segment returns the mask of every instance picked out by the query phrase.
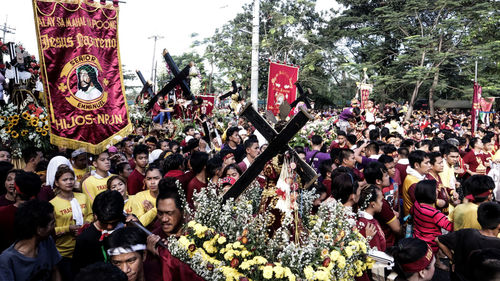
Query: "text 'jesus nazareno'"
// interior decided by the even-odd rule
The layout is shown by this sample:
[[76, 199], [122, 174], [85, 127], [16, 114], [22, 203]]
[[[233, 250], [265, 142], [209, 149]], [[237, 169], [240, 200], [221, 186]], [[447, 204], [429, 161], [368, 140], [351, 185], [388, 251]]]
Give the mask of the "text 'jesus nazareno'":
[[112, 125], [117, 124], [123, 124], [123, 116], [119, 115], [98, 114], [95, 116], [91, 114], [90, 114], [73, 117], [69, 120], [65, 119], [59, 119], [54, 122], [57, 130], [64, 129], [69, 129], [78, 126], [98, 124]]
[[102, 38], [87, 36], [78, 33], [75, 38], [71, 36], [65, 37], [50, 37], [47, 35], [43, 35], [40, 37], [40, 41], [43, 52], [44, 51], [50, 48], [73, 48], [71, 47], [80, 48], [87, 47], [106, 48], [110, 48], [117, 49], [117, 42], [116, 38]]

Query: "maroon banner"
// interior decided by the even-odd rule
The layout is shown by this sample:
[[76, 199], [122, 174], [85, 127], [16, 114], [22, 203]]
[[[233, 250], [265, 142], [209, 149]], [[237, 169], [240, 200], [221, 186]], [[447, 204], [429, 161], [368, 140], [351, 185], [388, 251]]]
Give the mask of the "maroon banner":
[[132, 127], [128, 114], [123, 82], [118, 40], [118, 19], [119, 9], [117, 4], [79, 0], [62, 1], [58, 0], [33, 0], [35, 19], [43, 80], [46, 90], [51, 123], [50, 135], [52, 144], [74, 149], [85, 147], [90, 153], [98, 153], [120, 140], [131, 132]]
[[299, 67], [289, 66], [289, 65], [272, 62], [270, 62], [269, 70], [268, 83], [267, 110], [272, 111], [274, 115], [278, 115], [280, 105], [286, 100], [290, 104], [296, 100], [296, 87], [295, 83], [298, 79], [298, 73]]
[[215, 97], [212, 95], [199, 95], [196, 97], [201, 97], [203, 100], [203, 102], [200, 107], [200, 111], [202, 114], [211, 115], [214, 107], [215, 101]]
[[480, 103], [482, 92], [482, 88], [476, 81], [474, 84], [473, 99], [471, 115], [472, 126], [471, 127], [472, 134], [474, 134], [477, 128], [477, 126], [480, 108]]
[[481, 97], [480, 102], [481, 107], [481, 111], [486, 112], [490, 112], [494, 101], [494, 99], [493, 97], [485, 98]]

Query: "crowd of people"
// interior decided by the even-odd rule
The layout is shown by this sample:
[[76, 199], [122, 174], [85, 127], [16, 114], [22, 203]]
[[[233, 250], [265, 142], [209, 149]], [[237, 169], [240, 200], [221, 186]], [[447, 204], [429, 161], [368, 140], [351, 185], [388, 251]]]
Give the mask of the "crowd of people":
[[[175, 139], [169, 131], [137, 127], [132, 135], [97, 155], [91, 155], [83, 149], [45, 152], [35, 148], [27, 148], [21, 153], [26, 166], [13, 168], [9, 147], [0, 148], [0, 252], [0, 280], [203, 280], [185, 264], [171, 255], [162, 245], [167, 237], [179, 237], [186, 222], [181, 198], [185, 197], [189, 206], [195, 208], [195, 193], [213, 184], [229, 189], [267, 147], [268, 143], [252, 125], [251, 120], [236, 116], [220, 120], [202, 115], [176, 135], [183, 139]], [[336, 200], [357, 214], [357, 228], [373, 248], [391, 255], [395, 262], [393, 269], [401, 280], [497, 280], [500, 276], [500, 206], [496, 201], [500, 137], [499, 115], [489, 116], [473, 131], [470, 115], [461, 112], [439, 111], [432, 117], [427, 110], [416, 111], [405, 120], [407, 105], [390, 104], [380, 108], [370, 99], [362, 111], [356, 101], [342, 110], [310, 110], [316, 120], [328, 120], [333, 139], [324, 138], [319, 132], [309, 137], [310, 145], [293, 147], [299, 156], [314, 168], [320, 176], [314, 187], [318, 196], [313, 212], [324, 202]], [[154, 108], [154, 122], [171, 124], [170, 110]], [[275, 179], [263, 172], [256, 179], [263, 189]], [[138, 223], [154, 233], [148, 236], [139, 228]], [[372, 275], [368, 272], [358, 280], [372, 280]], [[212, 129], [206, 135], [203, 122], [207, 122]], [[441, 279], [436, 279], [436, 267], [441, 271]]]

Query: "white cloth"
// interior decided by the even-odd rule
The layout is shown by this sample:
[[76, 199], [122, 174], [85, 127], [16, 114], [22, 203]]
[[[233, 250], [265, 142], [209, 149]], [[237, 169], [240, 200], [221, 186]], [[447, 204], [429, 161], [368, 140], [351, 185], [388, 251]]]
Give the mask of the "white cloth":
[[54, 187], [55, 175], [59, 166], [62, 165], [66, 165], [71, 169], [73, 170], [71, 163], [68, 159], [62, 156], [54, 156], [49, 162], [47, 167], [46, 180], [46, 185], [53, 187]]
[[75, 95], [78, 98], [82, 100], [89, 101], [99, 98], [102, 94], [102, 92], [98, 90], [98, 89], [94, 87], [90, 87], [87, 91], [78, 90]]
[[70, 201], [73, 217], [74, 221], [75, 219], [76, 225], [82, 226], [84, 222], [82, 211], [79, 203], [76, 198], [74, 198]]
[[153, 163], [154, 161], [158, 159], [160, 155], [160, 154], [164, 151], [160, 149], [156, 149], [152, 151], [149, 155], [149, 164]]
[[418, 179], [420, 180], [420, 181], [425, 179], [425, 175], [422, 175], [418, 172], [409, 166], [408, 166], [406, 170], [407, 174], [414, 176]]

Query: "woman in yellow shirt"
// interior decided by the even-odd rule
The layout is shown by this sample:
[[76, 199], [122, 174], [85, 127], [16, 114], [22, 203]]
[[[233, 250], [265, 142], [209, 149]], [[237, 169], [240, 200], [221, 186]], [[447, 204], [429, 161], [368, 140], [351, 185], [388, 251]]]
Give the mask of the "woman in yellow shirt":
[[56, 222], [55, 226], [56, 240], [55, 239], [56, 246], [62, 257], [61, 263], [58, 265], [62, 276], [62, 280], [72, 280], [73, 278], [71, 271], [71, 261], [76, 241], [75, 238], [81, 226], [86, 223], [91, 222], [93, 217], [91, 203], [86, 194], [73, 192], [75, 185], [75, 173], [66, 165], [59, 166], [55, 175], [54, 185], [56, 189], [56, 197], [50, 201], [54, 208], [54, 214]]
[[127, 190], [127, 180], [123, 177], [118, 175], [114, 175], [109, 178], [107, 182], [107, 188], [110, 190], [115, 190], [119, 192], [122, 196], [124, 200], [124, 210], [127, 214], [131, 214], [132, 212], [131, 201], [130, 199], [134, 196], [129, 196]]

